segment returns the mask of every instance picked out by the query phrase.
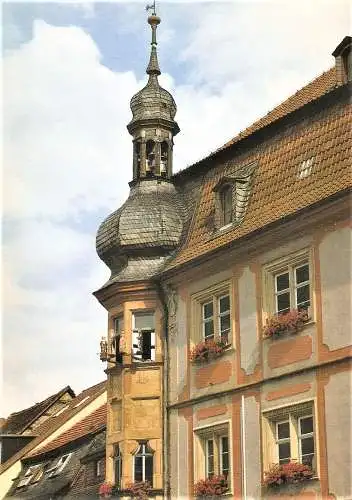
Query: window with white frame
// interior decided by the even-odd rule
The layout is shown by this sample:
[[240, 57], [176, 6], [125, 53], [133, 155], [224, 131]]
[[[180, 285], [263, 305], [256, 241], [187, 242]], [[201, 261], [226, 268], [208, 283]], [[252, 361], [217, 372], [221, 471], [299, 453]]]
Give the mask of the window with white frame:
[[207, 300], [201, 303], [201, 332], [203, 340], [210, 340], [221, 341], [227, 344], [231, 343], [231, 318], [230, 295], [228, 291], [227, 291], [222, 294], [217, 294], [212, 296]]
[[98, 459], [95, 463], [95, 475], [98, 477], [102, 476], [103, 474], [104, 459], [102, 458], [100, 459]]
[[155, 351], [156, 347], [155, 342], [155, 317], [154, 312], [143, 311], [133, 312], [132, 319], [132, 352], [133, 360], [138, 361], [155, 361]]
[[312, 268], [309, 256], [308, 251], [303, 251], [293, 255], [282, 259], [265, 267], [266, 283], [266, 302], [268, 313], [284, 314], [294, 309], [311, 311], [312, 281]]
[[272, 463], [285, 464], [294, 461], [308, 465], [316, 472], [315, 430], [313, 405], [312, 402], [277, 409], [264, 413], [264, 424], [266, 427], [266, 465], [268, 466]]
[[42, 474], [39, 473], [42, 471], [42, 464], [31, 466], [30, 466], [25, 473], [25, 474], [20, 480], [17, 485], [17, 488], [21, 488], [25, 486], [27, 486], [31, 483], [37, 482], [42, 475]]
[[230, 478], [230, 441], [227, 423], [223, 425], [196, 430], [195, 434], [198, 444], [198, 450], [200, 454], [197, 461], [198, 470], [197, 473], [198, 479], [211, 477], [221, 475], [226, 477], [229, 482]]
[[148, 481], [152, 487], [153, 485], [153, 471], [154, 451], [150, 448], [149, 444], [146, 440], [145, 442], [141, 442], [134, 456], [134, 465], [133, 476], [135, 482]]
[[115, 354], [117, 363], [118, 362], [122, 362], [122, 354], [120, 351], [120, 342], [122, 337], [124, 333], [124, 320], [123, 315], [120, 315], [114, 318], [113, 319], [113, 338], [111, 339], [112, 351]]
[[52, 477], [58, 474], [62, 471], [69, 461], [71, 457], [72, 453], [68, 453], [70, 454], [66, 454], [59, 458], [59, 459], [54, 466], [50, 468], [46, 471], [48, 477]]

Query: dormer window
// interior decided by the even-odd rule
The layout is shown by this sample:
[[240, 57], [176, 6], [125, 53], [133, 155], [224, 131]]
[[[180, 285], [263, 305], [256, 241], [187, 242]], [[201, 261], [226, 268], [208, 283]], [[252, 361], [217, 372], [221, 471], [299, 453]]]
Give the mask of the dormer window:
[[215, 231], [220, 231], [232, 225], [241, 223], [245, 215], [251, 191], [252, 180], [254, 171], [257, 164], [254, 162], [245, 166], [237, 168], [232, 175], [227, 176], [220, 179], [213, 189], [215, 196], [215, 214], [214, 221]]
[[232, 220], [233, 204], [233, 193], [232, 195], [233, 185], [227, 184], [221, 188], [219, 195], [220, 196], [221, 210], [221, 227], [227, 226], [227, 225], [231, 224]]

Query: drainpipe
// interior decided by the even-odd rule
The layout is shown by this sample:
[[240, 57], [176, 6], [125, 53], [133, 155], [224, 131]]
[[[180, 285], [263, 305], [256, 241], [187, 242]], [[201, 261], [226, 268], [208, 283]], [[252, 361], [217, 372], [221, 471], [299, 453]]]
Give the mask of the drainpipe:
[[241, 440], [242, 462], [242, 470], [243, 500], [247, 500], [247, 482], [246, 459], [246, 448], [245, 425], [245, 402], [244, 395], [242, 395], [241, 400]]
[[165, 500], [169, 498], [169, 425], [168, 402], [169, 379], [168, 378], [169, 363], [168, 340], [168, 310], [165, 292], [159, 284], [159, 296], [163, 307], [164, 313], [163, 358], [163, 388], [162, 386], [163, 394], [163, 406], [162, 404], [163, 412], [163, 495]]

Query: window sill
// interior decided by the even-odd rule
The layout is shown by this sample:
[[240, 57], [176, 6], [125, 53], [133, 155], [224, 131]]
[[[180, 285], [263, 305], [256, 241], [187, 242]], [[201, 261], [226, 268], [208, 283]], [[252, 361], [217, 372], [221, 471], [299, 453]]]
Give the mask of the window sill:
[[320, 480], [318, 476], [314, 476], [314, 477], [300, 481], [296, 482], [288, 483], [284, 483], [279, 485], [273, 484], [275, 485], [267, 485], [263, 484], [263, 488], [267, 491], [271, 493], [274, 491], [278, 491], [282, 492], [282, 490], [289, 489], [300, 489], [311, 484], [312, 482], [316, 482]]

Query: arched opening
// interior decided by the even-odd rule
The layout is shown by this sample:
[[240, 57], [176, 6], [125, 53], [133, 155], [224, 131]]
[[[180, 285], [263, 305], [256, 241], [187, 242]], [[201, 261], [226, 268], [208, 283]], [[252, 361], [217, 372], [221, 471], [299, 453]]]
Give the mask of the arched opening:
[[137, 177], [137, 179], [140, 175], [141, 159], [141, 146], [140, 142], [136, 142], [134, 146], [134, 151], [135, 171], [135, 177]]
[[232, 186], [228, 184], [222, 188], [220, 192], [221, 210], [221, 219], [222, 226], [226, 226], [232, 222], [233, 214], [232, 191]]
[[163, 141], [161, 144], [161, 148], [160, 167], [160, 175], [163, 176], [167, 176], [168, 170], [168, 151], [169, 147], [167, 142]]
[[149, 139], [146, 143], [146, 173], [147, 175], [151, 175], [155, 174], [156, 160], [155, 150], [156, 146], [154, 141], [150, 140]]
[[140, 442], [140, 446], [134, 456], [134, 482], [144, 481], [148, 481], [152, 487], [153, 485], [153, 459], [154, 451], [150, 447], [147, 441], [143, 441], [145, 442]]

